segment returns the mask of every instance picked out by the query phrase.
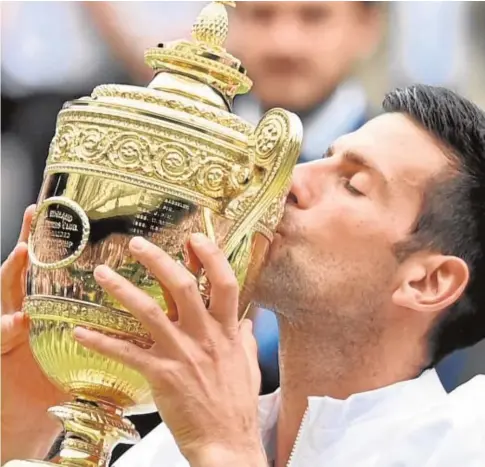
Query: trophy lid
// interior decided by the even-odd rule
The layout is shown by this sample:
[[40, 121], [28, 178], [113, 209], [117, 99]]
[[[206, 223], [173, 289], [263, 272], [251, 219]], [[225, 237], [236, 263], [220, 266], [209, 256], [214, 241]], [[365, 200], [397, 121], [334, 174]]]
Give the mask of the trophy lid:
[[[240, 61], [227, 52], [223, 47], [228, 33], [228, 17], [225, 5], [235, 7], [235, 1], [222, 1], [218, 0], [210, 3], [204, 7], [195, 22], [192, 29], [192, 41], [180, 40], [165, 44], [161, 44], [157, 47], [148, 49], [145, 53], [145, 61], [157, 74], [161, 72], [171, 72], [194, 79], [209, 86], [221, 95], [229, 109], [231, 109], [233, 99], [236, 95], [246, 93], [251, 89], [252, 83]], [[156, 77], [149, 87], [157, 87]]]
[[[281, 211], [279, 201], [288, 184], [293, 166], [297, 159], [301, 137], [301, 123], [297, 117], [281, 109], [273, 109], [265, 114], [256, 126], [232, 112], [232, 101], [235, 96], [249, 91], [252, 84], [239, 60], [227, 52], [223, 47], [228, 31], [228, 17], [225, 5], [235, 6], [234, 2], [213, 1], [203, 8], [193, 27], [192, 40], [180, 40], [147, 50], [144, 57], [156, 74], [147, 87], [111, 84], [96, 86], [91, 95], [66, 103], [58, 117], [56, 132], [49, 151], [46, 173], [70, 172], [104, 177], [137, 187], [182, 198], [232, 220], [238, 219], [233, 231], [243, 233], [266, 211], [270, 219], [276, 219]], [[274, 221], [263, 222], [265, 235], [270, 237]], [[232, 243], [228, 243], [229, 250], [237, 243], [238, 235], [231, 235]], [[102, 196], [109, 197], [114, 195], [105, 190]], [[273, 200], [278, 209], [270, 209]], [[127, 209], [135, 210], [136, 206], [128, 205]]]

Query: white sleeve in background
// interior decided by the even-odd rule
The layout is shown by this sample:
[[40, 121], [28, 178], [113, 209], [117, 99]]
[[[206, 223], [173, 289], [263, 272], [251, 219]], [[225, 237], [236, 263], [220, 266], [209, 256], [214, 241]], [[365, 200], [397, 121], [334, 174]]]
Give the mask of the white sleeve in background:
[[112, 467], [189, 467], [188, 463], [180, 452], [173, 437], [165, 424], [162, 423], [153, 430], [147, 435], [136, 445], [131, 448], [114, 463]]

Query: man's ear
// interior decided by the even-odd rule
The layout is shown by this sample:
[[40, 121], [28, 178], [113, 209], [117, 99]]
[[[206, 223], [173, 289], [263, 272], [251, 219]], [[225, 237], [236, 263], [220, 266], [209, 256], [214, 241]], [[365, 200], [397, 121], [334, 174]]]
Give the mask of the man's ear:
[[393, 300], [396, 305], [420, 312], [433, 313], [446, 309], [459, 299], [463, 293], [469, 281], [469, 269], [465, 261], [457, 257], [453, 256], [422, 254], [410, 256], [400, 267], [398, 285], [393, 294]]

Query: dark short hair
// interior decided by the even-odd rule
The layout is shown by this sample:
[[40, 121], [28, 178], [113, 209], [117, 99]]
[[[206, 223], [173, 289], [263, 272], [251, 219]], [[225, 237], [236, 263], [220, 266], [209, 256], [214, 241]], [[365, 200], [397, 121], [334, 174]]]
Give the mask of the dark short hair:
[[385, 112], [397, 112], [405, 114], [431, 134], [449, 157], [450, 170], [432, 180], [426, 190], [423, 205], [415, 227], [404, 247], [408, 252], [420, 249], [427, 249], [462, 258], [469, 265], [470, 279], [463, 294], [457, 302], [440, 314], [429, 333], [429, 360], [426, 366], [434, 366], [444, 357], [455, 350], [473, 345], [485, 337], [485, 113], [473, 103], [448, 89], [422, 85], [417, 85], [389, 92], [383, 103]]

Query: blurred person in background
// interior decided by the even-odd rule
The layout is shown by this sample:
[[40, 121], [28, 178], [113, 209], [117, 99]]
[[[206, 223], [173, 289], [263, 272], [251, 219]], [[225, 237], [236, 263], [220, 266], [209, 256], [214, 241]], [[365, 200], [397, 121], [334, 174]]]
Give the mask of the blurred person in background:
[[[304, 138], [300, 163], [320, 159], [331, 142], [340, 136], [357, 130], [374, 114], [363, 85], [355, 75], [358, 65], [373, 55], [381, 40], [383, 29], [383, 10], [377, 2], [239, 2], [236, 9], [230, 11], [230, 35], [228, 41], [228, 49], [240, 59], [254, 83], [251, 94], [236, 98], [235, 113], [256, 124], [266, 110], [275, 107], [283, 107], [299, 115], [304, 125]], [[254, 312], [255, 333], [258, 341], [261, 367], [263, 375], [262, 392], [267, 393], [275, 390], [279, 382], [278, 359], [278, 330], [275, 315], [267, 310], [259, 309]]]
[[375, 2], [240, 2], [235, 10], [230, 10], [231, 23], [228, 49], [240, 59], [254, 83], [251, 94], [236, 98], [235, 112], [254, 123], [258, 121], [266, 110], [275, 107], [282, 107], [298, 114], [304, 123], [304, 141], [300, 163], [322, 158], [322, 147], [328, 147], [334, 139], [342, 134], [356, 130], [368, 120], [372, 112], [363, 86], [353, 75], [357, 65], [372, 55], [381, 40], [382, 25], [381, 10]]

